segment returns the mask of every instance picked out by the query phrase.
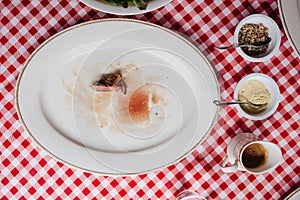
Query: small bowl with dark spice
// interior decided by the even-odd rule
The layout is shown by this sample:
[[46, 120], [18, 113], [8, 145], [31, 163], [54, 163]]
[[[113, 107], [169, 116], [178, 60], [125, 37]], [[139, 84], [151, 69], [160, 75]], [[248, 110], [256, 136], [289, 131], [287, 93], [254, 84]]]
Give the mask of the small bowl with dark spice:
[[237, 44], [262, 44], [271, 38], [270, 43], [259, 47], [245, 47], [237, 48], [238, 53], [244, 58], [249, 61], [256, 62], [261, 62], [265, 61], [270, 60], [270, 58], [274, 56], [279, 49], [281, 41], [281, 35], [279, 27], [273, 19], [265, 15], [261, 14], [253, 14], [245, 18], [240, 22], [235, 30], [234, 37], [234, 42]]
[[272, 115], [276, 110], [278, 106], [281, 99], [279, 88], [276, 82], [272, 78], [267, 75], [260, 73], [254, 73], [246, 76], [241, 79], [237, 85], [234, 92], [234, 99], [238, 101], [244, 101], [252, 103], [250, 104], [242, 104], [237, 106], [238, 112], [243, 116], [249, 119], [254, 120], [261, 120], [266, 118]]

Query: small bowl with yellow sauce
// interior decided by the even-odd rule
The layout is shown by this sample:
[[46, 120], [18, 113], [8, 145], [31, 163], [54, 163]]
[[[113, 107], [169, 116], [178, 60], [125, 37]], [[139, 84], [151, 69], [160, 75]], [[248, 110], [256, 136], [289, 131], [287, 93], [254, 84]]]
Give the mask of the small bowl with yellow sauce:
[[239, 114], [249, 119], [254, 120], [260, 120], [265, 119], [273, 114], [276, 110], [279, 104], [281, 98], [279, 88], [276, 82], [270, 77], [264, 74], [260, 73], [254, 73], [246, 76], [241, 79], [237, 85], [234, 92], [234, 99], [238, 101], [244, 101], [252, 103], [250, 104], [242, 104], [237, 106]]

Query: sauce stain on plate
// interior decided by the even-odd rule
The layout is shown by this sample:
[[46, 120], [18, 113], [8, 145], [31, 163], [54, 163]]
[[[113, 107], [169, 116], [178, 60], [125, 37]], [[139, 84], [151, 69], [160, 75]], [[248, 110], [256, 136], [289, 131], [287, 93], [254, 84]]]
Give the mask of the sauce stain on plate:
[[146, 84], [138, 88], [134, 91], [130, 97], [128, 106], [129, 116], [130, 118], [134, 124], [139, 126], [146, 127], [150, 125], [152, 116], [153, 117], [159, 117], [164, 116], [164, 113], [158, 112], [157, 110], [154, 112], [152, 111], [154, 106], [166, 106], [168, 101], [163, 98], [164, 88], [161, 86], [157, 84], [152, 84], [146, 83]]
[[129, 100], [129, 114], [131, 119], [136, 123], [146, 121], [148, 122], [150, 120], [149, 113], [149, 98], [150, 100], [149, 96], [150, 96], [148, 91], [138, 89], [132, 94]]

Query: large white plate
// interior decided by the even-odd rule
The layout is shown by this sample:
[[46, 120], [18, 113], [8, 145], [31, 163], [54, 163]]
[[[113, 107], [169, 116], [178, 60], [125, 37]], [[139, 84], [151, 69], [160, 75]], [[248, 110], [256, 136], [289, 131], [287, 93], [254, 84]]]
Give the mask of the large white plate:
[[300, 33], [299, 35], [300, 29], [300, 0], [278, 0], [279, 10], [283, 25], [287, 36], [293, 48], [298, 55], [299, 58], [300, 56]]
[[284, 199], [286, 200], [299, 200], [300, 198], [300, 188], [297, 189], [290, 194]]
[[80, 0], [80, 1], [89, 6], [93, 8], [101, 11], [107, 13], [115, 14], [120, 15], [134, 15], [141, 14], [152, 11], [164, 6], [170, 2], [172, 1], [170, 0], [153, 0], [149, 2], [146, 9], [144, 10], [140, 10], [136, 7], [134, 6], [130, 6], [126, 8], [124, 8], [120, 6], [116, 6], [112, 5], [96, 0]]
[[[78, 25], [65, 30], [51, 37], [36, 50], [27, 61], [18, 79], [16, 95], [16, 103], [19, 116], [25, 127], [38, 144], [60, 161], [84, 170], [110, 175], [125, 175], [145, 173], [165, 167], [181, 159], [202, 142], [211, 130], [217, 115], [217, 107], [212, 103], [213, 99], [219, 99], [219, 86], [212, 66], [199, 50], [185, 39], [169, 30], [156, 25], [140, 21], [123, 19], [110, 19], [89, 22]], [[123, 95], [119, 93], [95, 93], [90, 86], [103, 73], [112, 72], [117, 69], [121, 71], [128, 88], [127, 95]], [[133, 114], [128, 114], [128, 102], [133, 102], [132, 97], [146, 98], [149, 111], [142, 120], [137, 120]]]

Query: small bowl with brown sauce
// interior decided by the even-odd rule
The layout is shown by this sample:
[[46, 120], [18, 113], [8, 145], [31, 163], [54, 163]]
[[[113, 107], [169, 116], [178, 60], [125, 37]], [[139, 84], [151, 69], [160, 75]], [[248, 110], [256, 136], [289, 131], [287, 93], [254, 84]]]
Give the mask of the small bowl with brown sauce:
[[234, 37], [234, 42], [239, 45], [246, 44], [250, 44], [255, 45], [264, 44], [270, 37], [271, 39], [270, 43], [257, 47], [245, 47], [237, 48], [238, 53], [245, 59], [249, 61], [256, 62], [261, 62], [269, 60], [276, 54], [279, 48], [281, 41], [281, 35], [279, 27], [273, 19], [265, 15], [261, 14], [254, 14], [246, 17], [240, 22], [235, 30]]
[[[272, 78], [267, 75], [260, 73], [254, 73], [246, 76], [241, 79], [238, 83], [235, 89], [234, 94], [234, 99], [238, 101], [247, 101], [251, 103], [251, 104], [242, 104], [237, 106], [238, 112], [241, 115], [249, 119], [254, 120], [260, 120], [265, 119], [273, 114], [276, 110], [278, 106], [281, 99], [279, 88], [276, 82]], [[255, 106], [250, 105], [252, 104], [257, 105]]]

